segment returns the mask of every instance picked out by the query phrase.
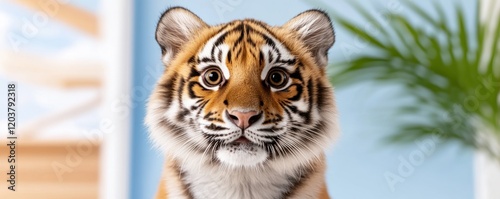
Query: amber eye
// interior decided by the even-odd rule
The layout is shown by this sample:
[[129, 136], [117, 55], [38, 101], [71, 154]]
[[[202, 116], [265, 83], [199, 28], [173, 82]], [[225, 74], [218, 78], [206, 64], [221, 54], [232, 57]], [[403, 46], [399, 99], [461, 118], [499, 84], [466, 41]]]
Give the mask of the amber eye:
[[210, 68], [206, 70], [203, 75], [203, 79], [205, 84], [210, 87], [214, 87], [219, 85], [222, 83], [223, 79], [221, 71], [217, 68]]
[[280, 89], [286, 86], [288, 81], [288, 76], [286, 72], [282, 69], [274, 69], [269, 72], [267, 79], [268, 84], [272, 87], [276, 89]]

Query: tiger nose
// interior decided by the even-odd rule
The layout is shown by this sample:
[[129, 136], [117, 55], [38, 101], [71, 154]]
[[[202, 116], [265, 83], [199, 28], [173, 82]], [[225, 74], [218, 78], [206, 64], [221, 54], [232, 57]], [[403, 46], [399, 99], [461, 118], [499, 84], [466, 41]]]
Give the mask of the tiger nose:
[[256, 111], [240, 112], [242, 111], [233, 111], [229, 112], [225, 111], [228, 115], [231, 122], [239, 127], [243, 129], [245, 129], [250, 126], [254, 123], [260, 119], [261, 115]]

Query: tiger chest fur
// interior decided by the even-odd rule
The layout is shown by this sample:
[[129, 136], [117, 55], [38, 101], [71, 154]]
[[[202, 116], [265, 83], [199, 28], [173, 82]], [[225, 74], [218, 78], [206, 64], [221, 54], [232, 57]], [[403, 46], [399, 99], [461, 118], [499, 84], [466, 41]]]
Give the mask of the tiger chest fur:
[[328, 16], [323, 11], [311, 10], [301, 13], [282, 26], [274, 27], [252, 19], [239, 20], [216, 26], [209, 26], [194, 14], [184, 8], [174, 7], [165, 11], [157, 25], [156, 38], [162, 50], [162, 60], [166, 68], [149, 100], [146, 121], [150, 131], [150, 136], [155, 145], [165, 153], [167, 159], [157, 198], [184, 199], [317, 199], [328, 198], [325, 183], [325, 150], [334, 140], [338, 131], [332, 88], [326, 76], [327, 52], [334, 43], [334, 32]]

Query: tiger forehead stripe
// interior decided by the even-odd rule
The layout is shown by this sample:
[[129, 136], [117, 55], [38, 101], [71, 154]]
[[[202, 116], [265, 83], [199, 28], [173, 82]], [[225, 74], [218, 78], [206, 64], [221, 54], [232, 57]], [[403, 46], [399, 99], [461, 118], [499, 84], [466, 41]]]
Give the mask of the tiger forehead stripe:
[[273, 67], [279, 66], [285, 68], [290, 72], [293, 72], [293, 69], [296, 62], [296, 58], [292, 55], [286, 46], [281, 43], [265, 25], [258, 21], [250, 20], [250, 24], [262, 28], [265, 32], [258, 31], [250, 26], [249, 25], [246, 29], [247, 34], [252, 33], [260, 35], [265, 41], [265, 44], [260, 47], [260, 54], [264, 59], [265, 66], [261, 74], [261, 80], [265, 80], [269, 71]]
[[266, 44], [261, 47], [261, 51], [264, 58], [265, 64], [264, 68], [261, 74], [261, 80], [265, 80], [269, 71], [274, 67], [282, 67], [286, 69], [290, 72], [293, 72], [294, 66], [296, 62], [296, 59], [284, 45], [271, 35], [269, 35], [265, 37], [266, 39]]
[[210, 66], [216, 66], [220, 68], [223, 74], [225, 79], [230, 79], [230, 74], [224, 60], [226, 59], [227, 53], [229, 51], [229, 47], [225, 44], [216, 44], [216, 42], [228, 32], [221, 32], [216, 35], [209, 40], [198, 55], [199, 59], [199, 65], [197, 65], [197, 70], [201, 71]]
[[[240, 22], [240, 24], [232, 28], [227, 28], [227, 25], [221, 28], [221, 32], [217, 34], [207, 41], [200, 53], [198, 55], [200, 64], [196, 67], [200, 71], [209, 66], [215, 66], [219, 67], [222, 71], [225, 79], [230, 79], [230, 74], [228, 68], [225, 62], [229, 52], [230, 48], [227, 44], [223, 43], [228, 35], [234, 32], [240, 32], [241, 37], [240, 37], [239, 41], [241, 41], [243, 36], [244, 24]], [[234, 45], [238, 45], [239, 42], [236, 42]]]
[[201, 71], [210, 66], [215, 66], [220, 68], [226, 80], [229, 79], [230, 75], [228, 68], [225, 61], [229, 55], [230, 51], [230, 47], [225, 42], [226, 37], [230, 34], [235, 33], [240, 34], [240, 36], [233, 44], [233, 49], [241, 44], [245, 37], [247, 42], [251, 45], [255, 45], [255, 42], [251, 40], [250, 34], [260, 36], [265, 42], [260, 48], [260, 55], [264, 60], [264, 68], [261, 74], [261, 80], [264, 80], [271, 69], [278, 66], [286, 69], [290, 72], [293, 72], [294, 67], [296, 60], [294, 56], [290, 52], [272, 33], [264, 24], [253, 22], [255, 21], [245, 22], [238, 21], [240, 22], [235, 22], [235, 25], [231, 27], [225, 27], [221, 28], [222, 31], [218, 33], [210, 39], [206, 43], [198, 55], [198, 59], [199, 65], [197, 66], [197, 70]]
[[[284, 46], [265, 25], [260, 22], [251, 20], [250, 19], [249, 23], [244, 26], [245, 31], [247, 35], [254, 34], [258, 35], [264, 39], [265, 43], [260, 49], [260, 54], [267, 58], [265, 61], [268, 63], [276, 63], [280, 65], [284, 64], [293, 65], [295, 64], [295, 58], [290, 52], [287, 47]], [[251, 40], [250, 36], [247, 40], [250, 44], [255, 43]], [[256, 29], [257, 27], [262, 28], [263, 32]]]

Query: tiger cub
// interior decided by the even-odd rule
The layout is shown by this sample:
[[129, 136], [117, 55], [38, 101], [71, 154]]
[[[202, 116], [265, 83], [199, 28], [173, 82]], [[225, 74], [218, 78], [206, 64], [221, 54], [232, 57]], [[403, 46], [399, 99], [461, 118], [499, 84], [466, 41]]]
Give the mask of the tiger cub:
[[338, 131], [333, 92], [326, 73], [327, 53], [335, 41], [333, 28], [327, 14], [318, 10], [309, 10], [298, 15], [279, 28], [252, 19], [238, 20], [215, 26], [209, 26], [197, 16], [185, 8], [175, 7], [164, 11], [157, 25], [156, 39], [161, 48], [163, 63], [166, 67], [149, 100], [146, 119], [151, 138], [155, 145], [165, 153], [167, 159], [158, 193], [156, 199], [329, 199], [325, 184], [325, 150], [334, 140]]

